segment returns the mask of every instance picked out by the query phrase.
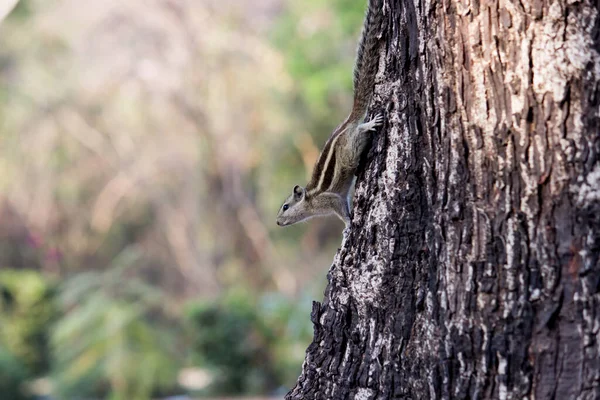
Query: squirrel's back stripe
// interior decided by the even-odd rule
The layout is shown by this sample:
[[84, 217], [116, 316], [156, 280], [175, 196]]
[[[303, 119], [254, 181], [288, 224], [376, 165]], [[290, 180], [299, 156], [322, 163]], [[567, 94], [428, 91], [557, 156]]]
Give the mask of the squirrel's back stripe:
[[[336, 146], [332, 146], [331, 151], [330, 160], [327, 162], [321, 178], [321, 181], [318, 187], [322, 193], [323, 192], [328, 191], [331, 185], [334, 180], [334, 178], [336, 171], [336, 165], [337, 161], [336, 154]], [[340, 137], [338, 136], [336, 140]]]
[[312, 177], [306, 186], [306, 190], [310, 196], [311, 195], [314, 194], [318, 189], [319, 182], [327, 160], [327, 157], [330, 151], [332, 143], [334, 138], [332, 136], [326, 143], [323, 149], [320, 154], [318, 159], [314, 167]]
[[326, 170], [330, 160], [333, 147], [338, 138], [347, 128], [347, 120], [335, 129], [327, 141], [315, 165], [311, 179], [306, 186], [306, 189], [309, 195], [322, 192], [321, 187], [321, 183], [323, 179], [323, 174]]
[[[317, 188], [319, 192], [324, 192], [329, 186], [333, 177], [334, 170], [336, 161], [335, 160], [336, 144], [341, 134], [337, 134], [333, 139], [329, 148], [326, 154], [326, 160], [323, 166], [323, 169], [318, 182]], [[329, 180], [329, 184], [325, 185], [325, 179]], [[331, 174], [328, 178], [327, 174], [331, 169]]]

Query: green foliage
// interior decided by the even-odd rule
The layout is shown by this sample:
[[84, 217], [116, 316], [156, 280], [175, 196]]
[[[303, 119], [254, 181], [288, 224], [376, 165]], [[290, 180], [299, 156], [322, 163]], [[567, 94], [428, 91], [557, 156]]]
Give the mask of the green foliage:
[[275, 382], [269, 361], [267, 347], [272, 335], [268, 328], [262, 325], [253, 302], [248, 298], [237, 296], [231, 296], [216, 303], [202, 303], [192, 306], [189, 312], [189, 316], [191, 328], [193, 356], [195, 362], [212, 368], [215, 373], [215, 381], [210, 390], [220, 393], [233, 394], [265, 391], [273, 388]]
[[347, 0], [337, 0], [325, 3], [317, 0], [302, 1], [295, 0], [290, 2], [285, 14], [281, 17], [274, 34], [274, 40], [285, 56], [287, 68], [295, 82], [293, 100], [294, 106], [289, 108], [299, 112], [298, 116], [304, 124], [308, 121], [315, 121], [314, 128], [332, 129], [349, 109], [352, 87], [352, 67], [354, 62], [356, 41], [359, 35], [364, 14], [365, 3]]
[[290, 386], [298, 375], [306, 344], [310, 338], [309, 325], [305, 317], [296, 325], [291, 321], [299, 316], [299, 308], [281, 295], [266, 295], [257, 301], [250, 296], [236, 291], [217, 301], [193, 304], [190, 308], [188, 314], [193, 353], [192, 357], [193, 363], [213, 369], [214, 381], [208, 392], [217, 394], [267, 393], [281, 386]]
[[38, 273], [31, 271], [1, 271], [0, 276], [2, 287], [0, 322], [0, 393], [11, 393], [10, 399], [25, 399], [22, 389], [28, 381], [49, 371], [48, 331], [53, 325], [52, 342], [53, 361], [51, 374], [58, 398], [89, 397], [107, 397], [113, 399], [146, 399], [157, 393], [172, 390], [184, 357], [176, 348], [176, 343], [184, 341], [186, 335], [176, 327], [187, 323], [191, 347], [191, 360], [194, 364], [210, 368], [216, 378], [208, 392], [222, 394], [268, 393], [280, 387], [290, 387], [298, 376], [305, 349], [311, 335], [310, 323], [306, 317], [310, 311], [310, 298], [306, 297], [296, 302], [278, 293], [267, 293], [257, 299], [247, 291], [233, 290], [216, 301], [195, 303], [191, 306], [184, 321], [177, 322], [167, 316], [166, 299], [158, 290], [147, 285], [134, 276], [134, 267], [140, 258], [137, 250], [125, 250], [104, 272], [77, 273], [58, 288], [58, 294]]
[[[263, 393], [294, 384], [312, 333], [309, 318], [311, 298], [294, 299], [275, 293], [260, 292], [277, 284], [262, 278], [283, 264], [299, 288], [305, 288], [317, 269], [325, 267], [332, 251], [322, 252], [323, 235], [311, 239], [300, 226], [282, 231], [272, 223], [285, 191], [306, 177], [305, 166], [334, 126], [340, 122], [350, 108], [354, 51], [362, 20], [364, 2], [292, 0], [272, 35], [279, 51], [253, 30], [229, 23], [224, 8], [207, 9], [201, 2], [178, 2], [177, 7], [121, 2], [82, 2], [77, 12], [59, 2], [23, 0], [4, 23], [0, 51], [0, 130], [5, 144], [0, 161], [0, 206], [6, 200], [19, 218], [7, 218], [0, 208], [0, 235], [37, 229], [35, 244], [18, 235], [0, 243], [0, 255], [12, 266], [57, 272], [63, 284], [56, 288], [37, 272], [0, 272], [0, 398], [22, 399], [20, 389], [34, 378], [49, 374], [55, 398], [147, 399], [173, 390], [180, 367], [188, 361], [214, 372], [213, 393]], [[171, 314], [170, 305], [211, 284], [219, 285], [221, 296], [216, 301], [195, 303], [185, 316]], [[252, 274], [262, 279], [248, 280], [245, 293], [230, 288]]]
[[5, 346], [22, 364], [28, 374], [33, 376], [46, 373], [49, 367], [48, 337], [50, 324], [54, 317], [56, 312], [53, 301], [53, 290], [40, 274], [34, 271], [5, 270], [0, 272], [0, 320], [0, 347]]
[[279, 293], [266, 293], [261, 296], [257, 305], [257, 312], [266, 326], [271, 328], [273, 340], [270, 345], [272, 365], [277, 372], [278, 381], [285, 387], [290, 388], [299, 376], [301, 366], [304, 359], [306, 348], [312, 337], [312, 324], [308, 317], [311, 311], [312, 297], [307, 294], [297, 299], [289, 299]]
[[23, 392], [23, 387], [28, 376], [26, 368], [18, 359], [4, 348], [0, 345], [0, 392], [3, 398], [14, 400], [27, 400], [28, 398]]
[[135, 250], [127, 250], [103, 273], [92, 272], [78, 274], [64, 284], [61, 291], [61, 301], [65, 314], [58, 322], [52, 338], [55, 365], [53, 373], [57, 387], [57, 393], [63, 398], [109, 395], [113, 400], [146, 399], [157, 391], [173, 389], [178, 367], [174, 340], [177, 330], [166, 318], [165, 299], [157, 290], [132, 277], [131, 268], [139, 256]]

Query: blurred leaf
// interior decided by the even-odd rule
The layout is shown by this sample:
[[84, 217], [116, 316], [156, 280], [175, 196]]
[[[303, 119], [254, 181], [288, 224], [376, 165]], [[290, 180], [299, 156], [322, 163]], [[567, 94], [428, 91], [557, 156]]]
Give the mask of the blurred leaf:
[[[192, 339], [193, 360], [198, 365], [211, 368], [215, 371], [216, 378], [208, 393], [227, 394], [269, 393], [279, 387], [292, 385], [299, 373], [306, 346], [312, 334], [310, 321], [306, 317], [310, 311], [298, 307], [296, 303], [279, 294], [272, 293], [263, 297], [257, 301], [249, 294], [236, 290], [214, 302], [201, 302], [192, 304], [188, 309], [189, 327], [189, 334]], [[309, 300], [301, 303], [311, 304]], [[290, 322], [296, 320], [296, 325]]]
[[0, 392], [3, 398], [14, 400], [27, 400], [29, 397], [24, 394], [23, 391], [24, 384], [28, 376], [25, 366], [20, 363], [18, 359], [8, 352], [4, 347], [0, 346]]
[[112, 268], [101, 274], [80, 274], [63, 285], [61, 297], [67, 312], [57, 323], [52, 338], [55, 363], [54, 375], [57, 385], [57, 392], [63, 396], [96, 396], [108, 391], [112, 399], [148, 399], [155, 391], [176, 388], [176, 374], [178, 367], [175, 340], [176, 329], [171, 326], [165, 313], [164, 299], [157, 290], [134, 278], [127, 277], [138, 257], [135, 250], [125, 250], [114, 262]]
[[12, 354], [20, 360], [26, 368], [28, 374], [35, 375], [47, 372], [49, 366], [48, 345], [48, 329], [56, 313], [53, 301], [53, 291], [51, 287], [38, 272], [30, 271], [4, 270], [0, 272], [0, 287], [4, 295], [0, 298], [0, 346], [4, 346], [11, 350]]

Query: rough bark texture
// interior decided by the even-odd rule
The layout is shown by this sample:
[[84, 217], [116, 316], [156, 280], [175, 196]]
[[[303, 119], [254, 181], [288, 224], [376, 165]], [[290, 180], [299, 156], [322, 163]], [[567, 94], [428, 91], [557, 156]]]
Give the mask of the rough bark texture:
[[356, 186], [352, 232], [342, 243], [329, 272], [324, 301], [313, 305], [314, 340], [307, 350], [301, 377], [286, 399], [600, 399], [600, 51], [598, 4], [588, 0], [452, 1], [386, 0], [383, 11], [387, 19], [375, 100], [370, 114], [385, 109], [386, 124], [375, 136]]

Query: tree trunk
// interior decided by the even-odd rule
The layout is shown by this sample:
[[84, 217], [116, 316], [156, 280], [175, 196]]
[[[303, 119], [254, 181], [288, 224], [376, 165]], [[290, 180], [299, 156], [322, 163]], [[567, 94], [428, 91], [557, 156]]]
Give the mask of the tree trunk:
[[308, 349], [299, 380], [286, 399], [600, 399], [600, 55], [598, 4], [586, 0], [454, 1], [386, 0], [382, 12], [386, 12], [385, 42], [371, 115], [385, 109], [386, 124], [375, 136], [356, 185], [351, 233], [342, 243], [329, 272], [324, 301], [313, 305], [314, 340]]

